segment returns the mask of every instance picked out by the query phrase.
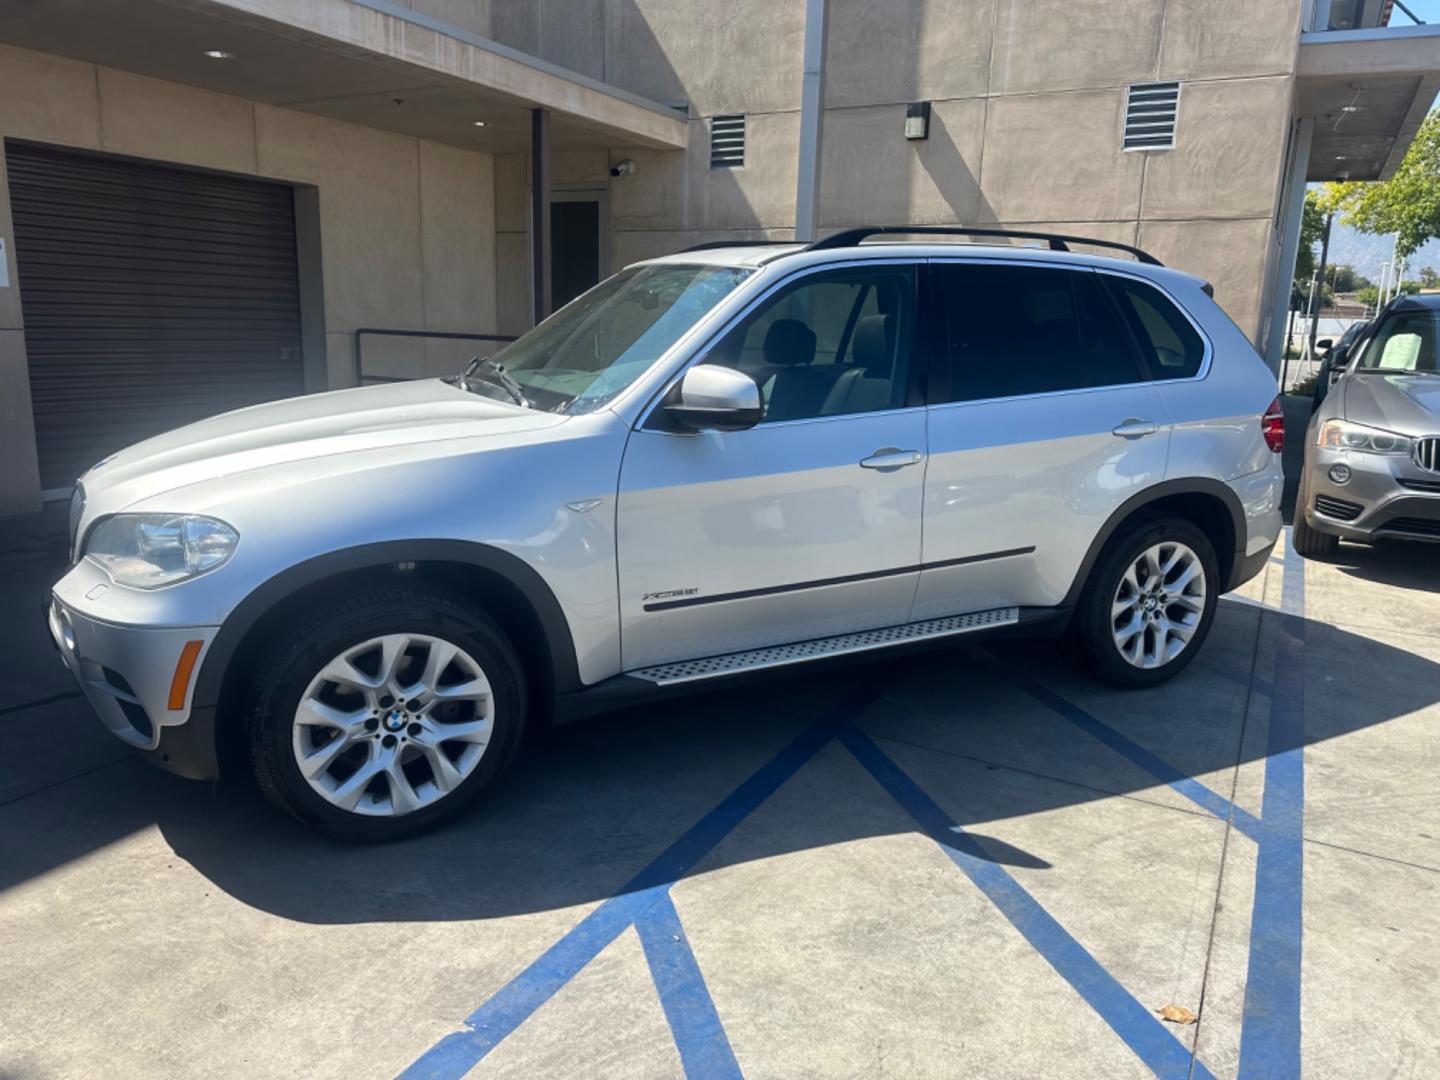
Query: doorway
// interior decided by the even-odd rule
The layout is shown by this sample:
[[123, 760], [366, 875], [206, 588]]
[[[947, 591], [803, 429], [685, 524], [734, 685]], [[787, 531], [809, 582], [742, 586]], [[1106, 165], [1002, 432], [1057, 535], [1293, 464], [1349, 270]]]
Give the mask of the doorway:
[[554, 189], [551, 194], [550, 248], [551, 310], [557, 310], [599, 282], [609, 273], [608, 228], [608, 191], [604, 188]]

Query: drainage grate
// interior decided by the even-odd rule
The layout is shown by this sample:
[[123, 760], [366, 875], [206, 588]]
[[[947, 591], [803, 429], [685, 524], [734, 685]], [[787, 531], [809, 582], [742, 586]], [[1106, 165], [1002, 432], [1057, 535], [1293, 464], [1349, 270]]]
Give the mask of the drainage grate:
[[1171, 82], [1130, 84], [1127, 99], [1122, 147], [1125, 150], [1140, 149], [1168, 149], [1174, 147], [1180, 82]]
[[969, 632], [986, 628], [1016, 624], [1018, 620], [1018, 608], [1011, 607], [948, 617], [903, 625], [651, 667], [629, 672], [633, 676], [662, 686], [763, 669]]
[[712, 117], [710, 127], [710, 168], [741, 168], [745, 162], [746, 128], [746, 114], [723, 114]]

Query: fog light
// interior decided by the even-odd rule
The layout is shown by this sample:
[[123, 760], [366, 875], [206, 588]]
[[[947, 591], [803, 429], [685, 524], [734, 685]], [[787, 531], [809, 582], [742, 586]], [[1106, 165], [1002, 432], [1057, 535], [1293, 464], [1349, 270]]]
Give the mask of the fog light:
[[1328, 475], [1331, 481], [1337, 484], [1346, 484], [1351, 477], [1351, 470], [1347, 465], [1341, 464], [1335, 464], [1329, 470]]

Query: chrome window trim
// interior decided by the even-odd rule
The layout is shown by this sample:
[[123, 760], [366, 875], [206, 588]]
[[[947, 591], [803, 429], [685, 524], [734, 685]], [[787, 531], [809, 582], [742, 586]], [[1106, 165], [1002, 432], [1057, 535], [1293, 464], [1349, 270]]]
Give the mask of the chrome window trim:
[[[757, 306], [783, 287], [802, 278], [833, 271], [858, 267], [891, 266], [922, 267], [930, 261], [924, 257], [906, 258], [891, 256], [849, 259], [800, 267], [780, 277], [764, 288], [694, 349], [678, 368], [665, 377], [632, 426], [633, 430], [642, 431], [661, 401], [690, 368], [702, 361], [710, 348], [752, 313]], [[893, 414], [927, 407], [903, 405], [895, 408], [774, 422], [755, 425], [777, 428], [821, 421], [831, 421], [878, 414]], [[915, 309], [918, 321], [921, 300], [917, 283]], [[693, 433], [658, 432], [685, 438], [693, 437]]]
[[[1034, 393], [935, 403], [929, 407], [936, 409], [1010, 401], [1020, 401], [1109, 391], [1145, 384], [1154, 387], [1161, 385], [1181, 385], [1202, 381], [1210, 374], [1214, 352], [1212, 341], [1193, 316], [1170, 290], [1154, 279], [1142, 273], [1129, 273], [1119, 269], [1081, 264], [1062, 265], [1037, 259], [989, 258], [974, 256], [970, 257], [933, 257], [927, 261], [935, 265], [988, 263], [1025, 266], [1073, 272], [1088, 272], [1135, 280], [1156, 289], [1172, 303], [1200, 337], [1204, 350], [1200, 367], [1194, 376], [1174, 379], [1143, 379], [1136, 382], [1112, 384], [1095, 387], [1082, 387]], [[1150, 365], [1142, 358], [1148, 372]]]

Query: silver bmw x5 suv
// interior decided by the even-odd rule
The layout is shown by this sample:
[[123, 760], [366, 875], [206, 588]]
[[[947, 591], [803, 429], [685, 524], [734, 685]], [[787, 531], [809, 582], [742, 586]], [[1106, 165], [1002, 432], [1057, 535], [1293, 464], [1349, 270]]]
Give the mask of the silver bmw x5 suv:
[[512, 757], [526, 725], [594, 713], [642, 696], [708, 687], [773, 669], [868, 651], [1013, 633], [1067, 633], [1100, 678], [1138, 688], [1174, 677], [1201, 649], [1221, 594], [1258, 573], [1280, 535], [1282, 421], [1271, 375], [1201, 282], [1128, 247], [1113, 259], [1071, 249], [1121, 246], [1045, 235], [1046, 249], [876, 236], [965, 230], [868, 229], [813, 243], [706, 247], [633, 265], [585, 294], [489, 360], [451, 378], [331, 392], [242, 409], [147, 440], [99, 463], [78, 482], [72, 516], [72, 567], [54, 588], [47, 618], [62, 655], [108, 730], [179, 774], [204, 779], [243, 750], [268, 796], [304, 822], [335, 835], [380, 840], [420, 831], [460, 812]]

